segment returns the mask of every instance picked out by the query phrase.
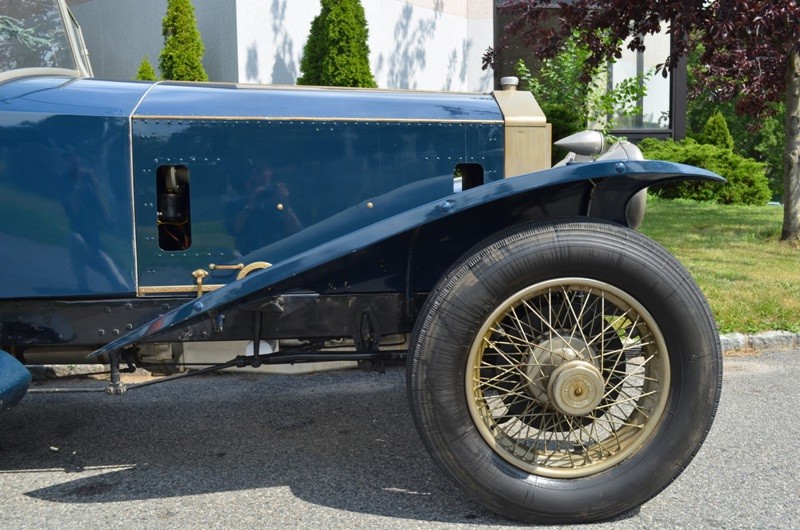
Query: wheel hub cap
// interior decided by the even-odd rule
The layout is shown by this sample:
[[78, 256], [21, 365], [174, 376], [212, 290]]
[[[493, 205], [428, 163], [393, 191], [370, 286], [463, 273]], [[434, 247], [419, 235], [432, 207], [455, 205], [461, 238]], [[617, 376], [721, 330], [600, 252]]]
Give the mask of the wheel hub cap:
[[562, 364], [553, 370], [549, 380], [547, 393], [551, 404], [561, 413], [572, 416], [583, 416], [593, 411], [601, 403], [604, 392], [604, 383], [601, 372], [591, 363], [581, 360], [574, 360]]
[[553, 337], [542, 341], [535, 345], [530, 355], [532, 361], [527, 365], [526, 369], [528, 380], [527, 390], [540, 404], [553, 404], [553, 399], [549, 389], [555, 374], [562, 367], [578, 361], [588, 365], [593, 366], [588, 360], [593, 358], [594, 352], [583, 340], [575, 337]]

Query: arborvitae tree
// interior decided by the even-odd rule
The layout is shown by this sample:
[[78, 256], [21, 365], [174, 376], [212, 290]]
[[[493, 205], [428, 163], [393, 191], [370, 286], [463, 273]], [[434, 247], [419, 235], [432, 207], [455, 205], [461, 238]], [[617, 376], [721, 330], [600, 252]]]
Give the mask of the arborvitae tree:
[[721, 112], [717, 111], [710, 116], [702, 130], [695, 140], [702, 144], [709, 144], [728, 149], [733, 149], [734, 145], [734, 141], [724, 116]]
[[322, 7], [322, 12], [313, 19], [309, 36], [304, 48], [304, 54], [301, 60], [300, 69], [303, 75], [297, 79], [297, 84], [302, 85], [317, 86], [324, 85], [321, 79], [322, 61], [325, 54], [326, 46], [324, 39], [324, 23], [327, 17], [326, 6], [323, 0]]
[[303, 75], [297, 80], [298, 84], [355, 87], [377, 87], [369, 63], [368, 30], [363, 7], [359, 0], [321, 0], [322, 11], [312, 22], [310, 35], [305, 47], [300, 69]]
[[159, 68], [164, 79], [194, 81], [207, 81], [208, 77], [202, 64], [202, 59], [204, 52], [204, 46], [197, 25], [193, 6], [190, 0], [168, 0], [167, 12], [162, 22], [162, 34], [165, 41], [165, 45], [160, 54]]
[[157, 77], [153, 67], [149, 60], [148, 56], [146, 54], [142, 59], [138, 68], [137, 74], [135, 80], [156, 81]]

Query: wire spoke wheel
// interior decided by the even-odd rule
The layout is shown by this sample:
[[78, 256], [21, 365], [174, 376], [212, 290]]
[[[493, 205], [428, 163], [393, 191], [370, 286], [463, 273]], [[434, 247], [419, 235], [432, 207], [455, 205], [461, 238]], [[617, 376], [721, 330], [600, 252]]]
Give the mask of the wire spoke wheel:
[[691, 461], [709, 432], [721, 390], [721, 355], [718, 332], [708, 304], [686, 270], [669, 253], [641, 234], [613, 224], [583, 220], [565, 220], [510, 228], [477, 246], [437, 282], [421, 310], [412, 335], [408, 371], [408, 391], [413, 418], [426, 448], [446, 474], [478, 502], [504, 516], [527, 522], [582, 523], [616, 517], [648, 501], [671, 483]]
[[564, 278], [536, 284], [513, 294], [493, 311], [478, 333], [468, 356], [465, 387], [470, 414], [482, 437], [504, 460], [521, 469], [541, 476], [571, 478], [589, 475], [611, 467], [627, 457], [649, 438], [665, 410], [670, 376], [669, 361], [663, 336], [650, 314], [631, 296], [609, 284], [584, 278]]

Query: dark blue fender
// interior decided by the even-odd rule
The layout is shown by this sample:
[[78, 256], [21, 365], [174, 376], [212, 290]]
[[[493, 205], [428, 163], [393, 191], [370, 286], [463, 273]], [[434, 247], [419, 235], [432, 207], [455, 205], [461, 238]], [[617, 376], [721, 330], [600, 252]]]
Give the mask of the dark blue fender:
[[31, 378], [30, 372], [15, 358], [7, 352], [0, 350], [0, 412], [1, 412], [17, 404], [24, 396], [27, 391]]
[[[327, 239], [317, 233], [320, 243], [309, 251], [286, 257], [266, 269], [259, 271], [181, 306], [97, 350], [91, 356], [98, 356], [199, 321], [236, 306], [256, 307], [259, 302], [292, 289], [310, 288], [303, 280], [325, 276], [328, 270], [342, 270], [342, 260], [379, 246], [384, 247], [395, 238], [399, 241], [415, 230], [435, 232], [461, 225], [469, 227], [455, 239], [462, 239], [462, 252], [503, 227], [534, 220], [580, 216], [601, 219], [628, 226], [626, 207], [636, 193], [652, 185], [677, 180], [689, 179], [724, 182], [723, 178], [712, 172], [686, 165], [660, 161], [629, 161], [607, 161], [570, 165], [490, 183], [428, 203], [410, 210], [393, 212], [391, 217], [354, 231], [344, 232], [341, 226], [333, 226]], [[431, 288], [435, 278], [412, 288], [416, 292], [425, 292]], [[489, 226], [491, 231], [481, 230], [481, 226]], [[342, 212], [345, 219], [350, 213]]]

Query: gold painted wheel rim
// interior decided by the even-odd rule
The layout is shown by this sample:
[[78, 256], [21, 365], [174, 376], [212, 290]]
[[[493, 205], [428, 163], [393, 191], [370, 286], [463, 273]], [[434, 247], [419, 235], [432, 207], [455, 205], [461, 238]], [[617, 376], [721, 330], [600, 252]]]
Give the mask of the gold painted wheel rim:
[[485, 321], [470, 349], [466, 373], [466, 396], [470, 415], [480, 434], [499, 456], [519, 469], [541, 476], [557, 478], [574, 478], [588, 476], [613, 467], [633, 454], [649, 440], [664, 415], [670, 383], [669, 359], [663, 335], [649, 312], [631, 295], [609, 284], [585, 278], [563, 278], [539, 283], [517, 292], [500, 304]]

